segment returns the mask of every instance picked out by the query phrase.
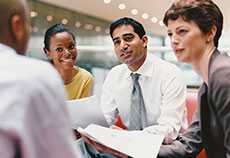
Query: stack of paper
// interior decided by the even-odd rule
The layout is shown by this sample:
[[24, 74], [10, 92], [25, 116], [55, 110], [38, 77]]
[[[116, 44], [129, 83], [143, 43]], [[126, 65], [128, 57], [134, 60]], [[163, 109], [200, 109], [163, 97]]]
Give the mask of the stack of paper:
[[83, 98], [82, 99], [70, 100], [66, 101], [68, 111], [70, 115], [72, 126], [72, 128], [77, 129], [78, 127], [82, 127], [84, 128], [88, 126], [90, 124], [97, 124], [103, 126], [108, 127], [108, 125], [106, 121], [103, 113], [100, 107], [99, 103], [99, 99], [94, 94], [94, 96]]
[[163, 141], [164, 137], [163, 135], [156, 135], [149, 133], [145, 131], [132, 131], [120, 130], [112, 129], [93, 124], [84, 129], [80, 128], [77, 130], [82, 134], [91, 139], [98, 142], [99, 143], [109, 147], [120, 152], [135, 158], [156, 158], [159, 151], [161, 145]]

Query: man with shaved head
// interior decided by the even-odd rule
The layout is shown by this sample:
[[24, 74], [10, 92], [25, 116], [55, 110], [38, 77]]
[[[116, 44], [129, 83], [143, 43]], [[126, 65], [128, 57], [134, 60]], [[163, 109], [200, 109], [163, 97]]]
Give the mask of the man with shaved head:
[[20, 54], [24, 54], [26, 49], [29, 37], [29, 21], [28, 10], [27, 5], [25, 0], [18, 1], [16, 0], [1, 0], [0, 3], [0, 21], [1, 19], [0, 26], [0, 42], [13, 48]]
[[71, 131], [70, 124], [65, 107], [64, 90], [61, 80], [54, 68], [50, 65], [48, 63], [33, 59], [23, 56], [26, 50], [29, 37], [29, 17], [27, 4], [25, 0], [0, 0], [0, 97], [1, 101], [0, 108], [0, 158], [57, 158], [78, 158], [78, 151], [73, 148], [73, 139]]

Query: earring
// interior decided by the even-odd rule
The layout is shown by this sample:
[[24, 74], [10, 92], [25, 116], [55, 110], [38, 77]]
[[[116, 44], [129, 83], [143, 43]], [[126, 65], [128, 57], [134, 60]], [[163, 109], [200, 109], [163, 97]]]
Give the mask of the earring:
[[208, 43], [210, 43], [212, 41], [212, 37], [208, 37], [207, 42]]

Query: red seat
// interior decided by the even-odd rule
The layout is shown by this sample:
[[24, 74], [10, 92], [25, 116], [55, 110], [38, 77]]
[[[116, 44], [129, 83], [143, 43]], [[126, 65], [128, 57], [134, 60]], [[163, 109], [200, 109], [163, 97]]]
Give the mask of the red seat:
[[[187, 110], [187, 119], [189, 124], [191, 123], [193, 115], [196, 109], [198, 104], [197, 103], [197, 90], [189, 90], [187, 94], [186, 104]], [[207, 158], [206, 154], [204, 149], [203, 149], [196, 158]]]
[[197, 107], [197, 91], [193, 90], [192, 91], [188, 91], [187, 94], [186, 104], [187, 110], [187, 119], [189, 124], [191, 123], [193, 115]]

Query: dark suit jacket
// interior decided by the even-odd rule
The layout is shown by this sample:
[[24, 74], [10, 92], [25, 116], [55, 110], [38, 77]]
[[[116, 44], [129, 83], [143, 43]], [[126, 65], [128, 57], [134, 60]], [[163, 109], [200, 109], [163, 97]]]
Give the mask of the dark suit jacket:
[[202, 85], [199, 91], [198, 98], [199, 107], [197, 113], [192, 122], [186, 133], [181, 136], [171, 145], [163, 145], [159, 153], [159, 158], [170, 158], [195, 157], [200, 151], [204, 147], [206, 151], [208, 158], [230, 158], [230, 58], [226, 54], [222, 54], [216, 49], [212, 55], [209, 63], [208, 86], [205, 84]]

